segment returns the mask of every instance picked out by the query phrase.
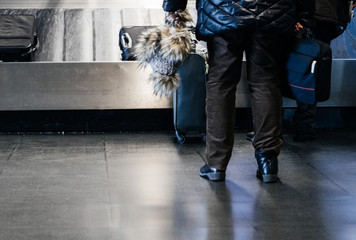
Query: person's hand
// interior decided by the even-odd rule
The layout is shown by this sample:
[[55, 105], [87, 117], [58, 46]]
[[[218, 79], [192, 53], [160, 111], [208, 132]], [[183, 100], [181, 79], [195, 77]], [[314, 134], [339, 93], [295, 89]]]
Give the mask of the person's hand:
[[177, 21], [179, 20], [179, 16], [177, 12], [166, 12], [165, 15], [166, 15], [166, 19], [170, 21], [170, 22]]
[[300, 24], [302, 23], [298, 22], [295, 24], [295, 32], [299, 33], [303, 33], [304, 31], [304, 27]]
[[166, 12], [165, 15], [165, 23], [166, 25], [171, 27], [175, 27], [179, 26], [181, 22], [181, 18], [179, 12], [177, 11], [173, 12]]

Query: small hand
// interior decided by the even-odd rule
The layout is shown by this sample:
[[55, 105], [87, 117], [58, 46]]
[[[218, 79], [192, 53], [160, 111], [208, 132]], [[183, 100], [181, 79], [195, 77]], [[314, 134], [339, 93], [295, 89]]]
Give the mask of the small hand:
[[177, 21], [179, 20], [179, 16], [177, 12], [166, 12], [165, 15], [166, 15], [166, 19], [169, 19], [167, 20], [174, 22], [172, 21]]
[[304, 32], [304, 28], [298, 21], [295, 26], [295, 31], [298, 33], [303, 33]]

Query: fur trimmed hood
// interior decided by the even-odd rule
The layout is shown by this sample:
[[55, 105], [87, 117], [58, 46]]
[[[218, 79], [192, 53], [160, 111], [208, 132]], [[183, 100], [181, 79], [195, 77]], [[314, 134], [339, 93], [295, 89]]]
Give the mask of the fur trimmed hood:
[[137, 59], [140, 63], [140, 66], [145, 67], [149, 64], [153, 71], [149, 76], [149, 80], [153, 85], [155, 95], [170, 95], [179, 85], [179, 78], [177, 71], [180, 65], [188, 56], [191, 51], [191, 32], [188, 25], [193, 21], [187, 10], [177, 12], [179, 17], [179, 21], [169, 21], [166, 17], [164, 26], [152, 27], [141, 34], [138, 39], [138, 43], [135, 49], [134, 53]]

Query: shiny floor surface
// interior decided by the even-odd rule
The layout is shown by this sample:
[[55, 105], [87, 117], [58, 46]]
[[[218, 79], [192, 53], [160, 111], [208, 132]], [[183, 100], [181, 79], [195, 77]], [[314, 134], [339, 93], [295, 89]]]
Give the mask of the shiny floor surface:
[[269, 239], [278, 240], [310, 239], [335, 240], [356, 240], [356, 131], [337, 130], [333, 131], [319, 131], [318, 140], [305, 143], [294, 143], [290, 134], [284, 134], [285, 144], [280, 156], [280, 181], [275, 184], [264, 184], [255, 178], [256, 165], [250, 143], [245, 140], [245, 132], [236, 133], [234, 152], [228, 169], [226, 182], [210, 182], [199, 177], [198, 170], [203, 164], [204, 144], [195, 141], [181, 145], [175, 143], [173, 133], [70, 135], [0, 135], [0, 238], [5, 240], [12, 239], [40, 240], [45, 239], [82, 240], [137, 239], [160, 240], [180, 239], [189, 240]]

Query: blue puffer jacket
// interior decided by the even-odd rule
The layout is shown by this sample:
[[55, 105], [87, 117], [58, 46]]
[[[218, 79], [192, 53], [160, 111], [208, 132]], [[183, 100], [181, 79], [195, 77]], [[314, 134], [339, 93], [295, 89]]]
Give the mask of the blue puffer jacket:
[[[205, 38], [227, 32], [233, 31], [237, 29], [256, 29], [280, 32], [292, 32], [295, 24], [295, 10], [296, 0], [200, 0], [197, 6], [198, 13], [197, 26], [196, 30], [198, 39], [205, 39]], [[163, 9], [169, 12], [181, 9], [185, 9], [187, 0], [164, 0], [163, 5]]]

